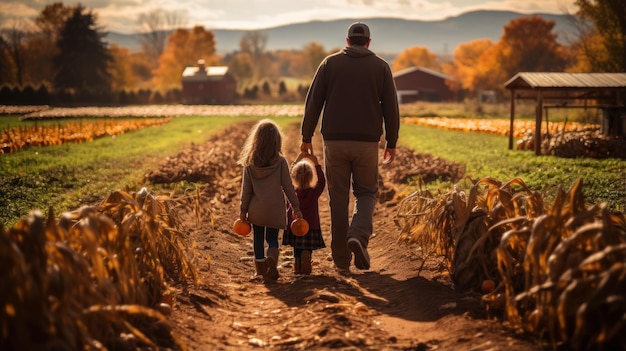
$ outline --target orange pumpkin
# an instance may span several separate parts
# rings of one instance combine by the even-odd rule
[[[239,235],[243,236],[247,236],[251,231],[251,226],[249,222],[240,219],[236,219],[233,225],[234,232]]]
[[[309,230],[309,225],[307,221],[303,218],[296,218],[291,222],[290,227],[292,233],[297,236],[303,236],[307,234]]]

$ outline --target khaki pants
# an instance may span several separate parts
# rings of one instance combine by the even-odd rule
[[[347,246],[347,238],[357,238],[366,248],[373,230],[373,214],[377,200],[378,184],[378,142],[340,141],[324,141],[324,153],[325,169],[330,200],[331,220],[331,233],[332,237],[331,246],[332,255],[335,265],[340,268],[348,268],[351,260],[351,253]],[[351,186],[355,198],[353,214],[350,221],[349,214],[350,192]]]

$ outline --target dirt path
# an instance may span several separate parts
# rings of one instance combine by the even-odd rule
[[[221,173],[223,178],[214,180],[211,208],[215,217],[214,227],[207,221],[192,229],[191,236],[201,256],[210,256],[210,262],[200,260],[200,283],[186,292],[179,291],[175,298],[171,317],[174,333],[192,350],[237,350],[258,348],[280,350],[366,349],[375,350],[540,350],[536,343],[515,336],[504,328],[501,323],[488,317],[481,306],[479,295],[454,291],[443,262],[435,258],[424,261],[418,250],[397,243],[398,226],[394,224],[395,204],[392,200],[379,205],[375,214],[375,237],[370,241],[371,271],[358,271],[353,266],[351,275],[343,276],[336,273],[330,258],[330,239],[328,197],[325,193],[320,200],[322,227],[327,247],[313,253],[313,273],[309,276],[293,275],[291,247],[282,247],[279,265],[281,276],[277,282],[266,284],[254,277],[252,236],[240,237],[233,233],[231,227],[238,215],[239,169],[232,166]],[[299,144],[299,132],[296,124],[285,129],[284,150],[289,161],[293,160]],[[237,131],[229,130],[221,139],[240,146],[241,136],[249,132],[246,125]],[[322,155],[320,139],[314,141],[317,155]],[[402,154],[393,166],[399,167],[403,159]],[[198,147],[209,149],[215,146],[210,144]],[[202,154],[196,148],[195,155]]]

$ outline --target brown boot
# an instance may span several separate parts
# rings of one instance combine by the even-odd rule
[[[312,268],[311,253],[312,252],[308,250],[304,250],[302,253],[301,260],[301,270],[302,274],[308,275],[311,274]]]
[[[294,261],[294,273],[298,275],[302,274],[301,264],[302,264],[301,258],[295,258]]]
[[[278,259],[279,253],[278,248],[269,248],[267,251],[267,257],[265,261],[265,266],[266,272],[265,277],[270,280],[277,280],[279,277],[279,273],[277,269]]]
[[[259,277],[263,277],[265,280],[265,275],[266,271],[265,264],[264,260],[255,260],[256,276]]]

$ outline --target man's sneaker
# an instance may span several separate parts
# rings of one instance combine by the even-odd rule
[[[335,266],[337,273],[343,276],[348,276],[351,274],[350,269],[349,267],[341,267]]]
[[[348,247],[354,254],[354,263],[357,269],[366,270],[370,268],[370,258],[366,248],[364,248],[359,240],[355,238],[350,238],[347,242]]]

